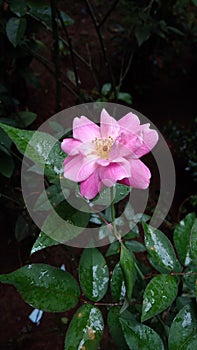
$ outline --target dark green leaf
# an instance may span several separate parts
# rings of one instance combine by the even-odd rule
[[[172,271],[180,272],[181,271],[181,267],[177,259],[172,245],[168,238],[159,230],[156,229],[150,226],[145,223],[143,223],[144,232],[145,238],[144,237],[146,247],[149,255],[151,259],[150,261],[154,263],[154,267],[159,271],[163,273],[164,271],[164,273]]]
[[[135,278],[134,258],[133,256],[125,246],[122,242],[121,244],[120,265],[122,269],[125,281],[126,287],[126,293],[129,300],[131,299],[133,289]]]
[[[65,198],[62,190],[59,186],[55,185],[52,185],[48,187],[47,190],[41,193],[36,202],[35,205],[34,209],[40,211],[46,211],[50,210],[51,206],[55,207],[63,201],[65,200]]]
[[[37,118],[37,114],[34,113],[29,111],[22,111],[17,113],[18,119],[17,125],[22,128],[25,127],[26,127],[33,123],[33,121]]]
[[[25,33],[26,27],[26,20],[25,18],[21,18],[13,17],[9,19],[6,25],[6,32],[9,40],[13,45],[15,47],[19,44]]]
[[[190,245],[192,260],[196,265],[197,267],[197,219],[195,219],[195,221],[192,227],[191,232],[191,236]]]
[[[190,245],[191,233],[195,220],[195,215],[194,213],[190,213],[182,220],[180,222],[175,228],[173,237],[176,249],[180,260],[183,265],[188,266],[192,259],[191,256]]]
[[[197,0],[192,0],[193,3],[196,7],[197,5]]]
[[[102,337],[104,328],[104,324],[101,312],[98,308],[94,306],[89,304],[85,304],[79,308],[72,319],[67,332],[65,341],[65,345],[64,349],[67,350],[83,349],[92,350],[97,350],[100,341]]]
[[[10,0],[9,3],[11,11],[15,14],[20,17],[25,15],[27,10],[27,6],[24,0]]]
[[[120,350],[127,350],[128,348],[128,347],[124,338],[124,336],[121,327],[119,318],[120,316],[120,307],[118,306],[114,307],[111,307],[109,311],[107,319],[107,323],[109,328],[110,333],[114,341]]]
[[[76,281],[70,274],[59,269],[45,264],[31,264],[33,265],[28,265],[8,274],[1,275],[0,280],[2,283],[6,283],[14,285],[25,301],[29,304],[35,308],[45,311],[52,312],[60,312],[68,310],[75,307],[78,302],[80,293],[78,285]]]
[[[147,41],[149,39],[151,32],[150,34],[150,29],[149,27],[145,27],[145,26],[140,25],[136,27],[135,31],[135,35],[139,46],[141,46],[143,42]]]
[[[118,302],[124,299],[126,294],[126,288],[125,284],[124,277],[122,270],[120,266],[120,263],[117,263],[113,271],[112,276],[110,281],[111,291],[112,296],[114,300],[114,301]]]
[[[102,86],[101,93],[103,96],[107,96],[111,91],[112,87],[111,83],[106,83]]]
[[[19,151],[27,157],[31,159],[43,169],[44,169],[51,182],[55,182],[63,173],[63,161],[65,158],[65,153],[61,149],[60,142],[50,135],[42,132],[37,131],[25,130],[18,129],[11,126],[0,123],[0,127],[4,130],[15,144]]]
[[[15,237],[18,242],[19,242],[28,237],[30,234],[29,226],[23,215],[19,215],[16,222],[15,229]]]
[[[117,99],[126,103],[130,105],[132,104],[132,98],[131,94],[124,92],[119,92],[117,98]]]
[[[125,241],[125,244],[128,249],[132,252],[142,252],[146,251],[146,250],[145,246],[141,243],[137,241],[133,240],[128,240],[130,241]]]
[[[136,322],[136,321],[125,319],[121,317],[120,320],[121,326],[126,340],[130,350],[151,350],[153,349],[156,350],[164,350],[164,346],[162,341],[158,334],[151,328],[145,325]]]
[[[90,300],[97,301],[101,300],[107,291],[109,278],[109,273],[107,265],[105,260],[103,256],[98,249],[94,248],[89,249],[84,249],[83,253],[80,260],[79,271],[80,284],[82,289],[84,293]]]
[[[165,310],[168,306],[172,304],[176,297],[177,296],[178,288],[176,280],[174,277],[166,274],[162,274],[155,277],[149,282],[145,290],[143,298],[142,314],[141,318],[142,322],[160,313]]]
[[[4,152],[0,151],[0,173],[4,176],[8,178],[10,178],[12,176],[14,169],[15,165],[13,160],[11,156],[11,155],[8,154]]]
[[[116,242],[111,243],[108,250],[107,251],[106,256],[108,257],[113,255],[121,253],[120,252],[120,245],[119,241],[114,241]]]
[[[190,305],[185,305],[179,312],[176,316],[173,321],[170,329],[168,343],[169,341],[169,350],[186,350],[190,349],[191,350],[195,350],[197,345],[197,321],[192,310]]]
[[[65,26],[72,25],[74,22],[74,20],[64,12],[62,11],[60,11],[60,14],[61,16]]]
[[[51,246],[57,245],[60,243],[47,236],[44,232],[40,232],[40,233],[31,250],[31,254],[32,254],[36,252]]]

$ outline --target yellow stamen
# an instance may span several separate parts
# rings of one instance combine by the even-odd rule
[[[114,142],[113,138],[111,136],[107,136],[109,137],[104,139],[100,138],[96,138],[92,141],[95,145],[95,149],[97,154],[98,155],[102,158],[107,159],[109,158],[110,151],[112,146]]]

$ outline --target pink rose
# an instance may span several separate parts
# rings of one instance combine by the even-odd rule
[[[149,129],[150,124],[145,124],[141,125],[138,117],[134,113],[129,113],[117,121],[107,113],[104,108],[101,113],[100,123],[100,127],[84,116],[74,118],[73,125],[73,138],[64,139],[61,145],[63,151],[68,154],[64,162],[64,177],[76,182],[80,182],[80,194],[88,199],[93,199],[104,186],[111,187],[117,182],[136,188],[145,189],[149,186],[151,174],[148,168],[139,158],[151,151],[158,141],[158,133],[154,130]]]

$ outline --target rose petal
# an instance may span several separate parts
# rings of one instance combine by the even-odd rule
[[[76,117],[73,122],[73,134],[74,138],[79,140],[83,142],[87,142],[92,140],[96,138],[94,137],[100,138],[100,131],[99,126],[94,123],[86,117],[84,116],[79,117],[81,118]]]
[[[89,177],[96,169],[98,165],[96,164],[95,159],[94,157],[82,157],[81,155],[77,155],[75,156],[69,156],[65,159],[64,164],[64,177],[68,179],[76,182],[80,182],[83,181]]]
[[[139,118],[134,114],[130,112],[121,118],[118,122],[121,128],[121,131],[125,131],[126,130],[130,132],[134,132],[139,129],[140,122]]]
[[[135,155],[139,158],[148,153],[152,150],[157,143],[159,138],[158,134],[156,130],[149,129],[149,126],[148,128],[144,128],[143,133],[141,146],[137,149],[136,148]]]
[[[74,138],[66,138],[68,139],[64,139],[61,144],[61,149],[66,153],[70,155],[75,155],[79,153],[78,148],[81,144],[82,145],[81,141],[73,139]]]
[[[117,181],[121,180],[126,177],[129,177],[130,175],[130,165],[125,159],[124,162],[120,163],[112,163],[106,167],[103,167],[99,168],[99,173],[102,183],[109,187],[113,186]]]
[[[149,169],[148,168],[143,162],[138,159],[131,159],[130,162],[131,171],[131,175],[129,179],[130,185],[131,186],[135,188],[145,189],[149,186],[151,174]]]
[[[80,191],[81,195],[90,200],[94,198],[98,193],[100,189],[100,181],[98,171],[94,171],[86,180],[81,182],[80,187]]]
[[[107,138],[110,136],[115,140],[117,137],[119,133],[120,127],[117,121],[112,117],[111,117],[105,109],[103,109],[101,113],[101,127],[100,125],[101,133],[101,137],[103,138]]]

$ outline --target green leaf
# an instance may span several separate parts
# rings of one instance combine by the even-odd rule
[[[59,243],[48,236],[43,232],[41,231],[31,250],[31,255],[36,252],[46,248],[52,246],[58,245]]]
[[[63,162],[65,158],[65,153],[61,149],[60,142],[50,135],[42,132],[27,130],[18,129],[11,126],[0,123],[0,127],[4,130],[15,144],[18,150],[32,160],[41,167],[45,169],[46,174],[51,182],[56,182],[63,173]]]
[[[155,277],[150,281],[146,287],[143,298],[142,314],[141,318],[142,322],[160,313],[165,310],[168,306],[172,304],[176,297],[178,292],[178,288],[176,280],[174,277],[166,274],[162,274]]]
[[[85,304],[79,308],[72,319],[66,334],[65,345],[64,349],[67,350],[83,349],[92,350],[97,350],[100,341],[102,337],[104,328],[104,324],[101,312],[98,308],[89,304]]]
[[[109,311],[107,319],[107,323],[109,328],[110,333],[114,341],[120,350],[127,350],[128,348],[128,347],[125,340],[122,329],[121,327],[119,317],[120,319],[120,307],[118,306],[114,307],[111,307]]]
[[[192,310],[190,305],[185,305],[179,312],[174,319],[171,326],[169,334],[168,342],[169,346],[169,350],[189,350],[187,349],[195,350],[197,345],[197,321]]]
[[[139,46],[141,46],[143,42],[147,41],[149,39],[151,32],[150,34],[150,29],[151,28],[140,25],[137,25],[139,26],[136,26],[135,33],[136,38]]]
[[[102,86],[101,93],[103,96],[107,96],[111,91],[112,90],[112,86],[111,83],[106,83]]]
[[[125,284],[124,277],[122,270],[120,266],[120,263],[117,263],[113,271],[112,276],[110,281],[111,291],[112,296],[115,302],[118,302],[124,299],[126,294],[126,288]]]
[[[172,271],[180,272],[181,271],[181,267],[177,259],[172,245],[168,238],[159,230],[156,229],[150,226],[145,223],[143,223],[144,233],[144,237],[146,248],[151,259],[150,261],[154,263],[154,267],[159,271],[163,273],[169,272]]]
[[[65,26],[72,25],[74,22],[74,20],[64,12],[62,11],[60,11],[60,14],[61,16]]]
[[[23,267],[15,271],[8,274],[0,275],[0,282],[14,285],[25,301],[33,307],[44,311],[53,312],[60,312],[68,310],[75,307],[78,302],[80,293],[79,287],[76,281],[70,274],[59,269],[45,264],[32,264]]]
[[[104,205],[102,206],[110,205],[111,203],[111,188],[107,187],[103,187],[105,188],[94,198],[92,202],[96,205]],[[114,204],[121,201],[123,199],[128,195],[131,189],[129,186],[124,185],[116,183],[115,185],[115,189],[114,191],[115,193],[113,203],[114,201]]]
[[[135,252],[142,252],[146,251],[146,250],[145,246],[141,243],[137,241],[133,240],[128,240],[130,241],[125,241],[125,246],[130,250],[128,251]]]
[[[107,257],[121,253],[120,252],[120,245],[119,241],[114,241],[116,242],[111,243],[107,251],[106,256]]]
[[[94,248],[89,249],[84,249],[83,253],[80,260],[79,270],[79,274],[80,284],[84,294],[91,300],[95,302],[101,300],[107,291],[109,278],[109,273],[107,265],[105,260],[103,256],[98,249]]]
[[[51,206],[55,207],[63,201],[65,200],[64,194],[63,191],[60,186],[54,185],[52,185],[48,187],[46,191],[42,192],[38,198],[35,204],[34,210],[42,211],[46,211],[50,210]],[[47,193],[47,197],[46,195]]]
[[[119,92],[117,98],[117,99],[126,103],[130,105],[132,104],[132,98],[131,94],[124,92]]]
[[[188,266],[192,259],[191,254],[190,248],[191,244],[190,242],[191,236],[192,228],[195,222],[195,215],[194,213],[190,213],[182,220],[180,222],[175,228],[173,236],[174,242],[179,258],[181,262],[184,266]]]
[[[26,127],[33,123],[33,121],[37,118],[37,114],[34,113],[29,111],[21,111],[17,113],[17,117],[18,117],[17,125],[22,128],[25,127]]]
[[[15,229],[15,237],[18,242],[19,242],[26,238],[30,235],[30,229],[28,224],[23,215],[19,215],[16,222]]]
[[[136,321],[125,319],[121,317],[120,316],[120,321],[123,332],[124,335],[130,350],[153,350],[151,349],[158,350],[164,350],[164,346],[162,341],[158,334],[151,328],[145,325],[136,322]]]
[[[191,235],[190,246],[191,252],[192,260],[197,266],[197,218],[194,222],[194,223],[191,230]]]
[[[0,154],[0,173],[4,176],[8,178],[10,178],[12,176],[14,169],[15,165],[13,160],[11,156],[12,155],[10,155],[6,153],[1,151]]]
[[[197,5],[197,0],[192,0],[193,3],[196,7]]]
[[[120,265],[122,269],[125,281],[126,289],[126,293],[129,300],[131,299],[133,289],[135,278],[134,258],[133,256],[125,246],[122,242],[121,244],[120,263]]]
[[[10,0],[9,2],[10,10],[15,14],[20,17],[25,15],[27,10],[27,5],[24,0]]]
[[[9,19],[6,25],[6,33],[9,40],[13,45],[15,47],[19,44],[25,33],[27,23],[25,18],[21,18],[13,17]]]

